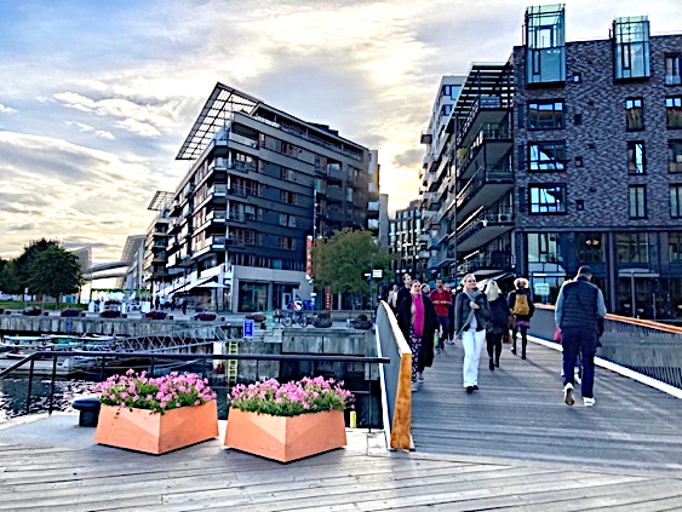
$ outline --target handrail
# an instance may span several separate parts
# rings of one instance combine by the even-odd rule
[[[682,334],[682,327],[673,326],[649,320],[629,317],[608,313],[605,317],[606,319],[620,322],[627,323],[641,327],[646,327],[674,334]],[[535,304],[535,307],[540,309],[555,310],[555,305],[539,304]]]
[[[399,368],[394,383],[396,389],[392,391],[386,390],[385,400],[389,401],[394,396],[393,404],[386,404],[385,410],[392,412],[389,422],[385,427],[390,429],[390,439],[389,444],[392,449],[398,449],[409,450],[414,448],[411,435],[411,422],[412,390],[411,386],[412,374],[412,352],[399,327],[395,315],[386,302],[382,301],[377,312],[377,335],[384,330],[384,326],[388,327],[390,333],[389,337],[393,339],[394,345],[396,352],[392,352],[399,358]],[[390,384],[384,375],[386,387]],[[382,346],[381,339],[379,341],[380,349]]]

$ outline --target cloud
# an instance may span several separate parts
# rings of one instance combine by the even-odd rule
[[[424,149],[412,149],[396,155],[395,155],[391,161],[395,165],[399,167],[413,168],[418,167],[421,165],[424,155]]]
[[[17,112],[18,111],[14,109],[6,106],[2,104],[0,104],[0,114],[12,114]]]

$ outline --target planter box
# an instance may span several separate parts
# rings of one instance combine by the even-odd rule
[[[346,446],[346,436],[343,411],[327,411],[290,417],[264,415],[230,408],[224,446],[283,462],[288,462]]]
[[[164,415],[141,409],[123,409],[114,406],[102,405],[99,416],[95,439],[95,443],[154,454],[161,454],[213,438],[218,437],[218,421],[216,400],[194,407],[184,407],[167,411]]]

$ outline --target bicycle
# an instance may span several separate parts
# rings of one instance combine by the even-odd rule
[[[302,311],[288,311],[283,313],[282,323],[286,327],[291,327],[295,322],[302,327],[306,327],[309,323],[309,319],[306,314]]]

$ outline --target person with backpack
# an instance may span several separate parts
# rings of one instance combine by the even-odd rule
[[[505,333],[508,332],[510,310],[505,297],[502,293],[496,281],[492,280],[485,286],[485,293],[490,307],[491,313],[490,324],[486,335],[487,345],[487,350],[489,357],[489,370],[494,371],[499,365],[500,357],[502,349],[502,339]]]
[[[517,354],[517,335],[520,331],[522,340],[521,353],[522,359],[526,359],[527,345],[527,332],[530,326],[530,320],[534,313],[535,309],[528,286],[528,280],[521,277],[514,281],[515,290],[511,291],[508,297],[508,305],[515,318],[512,330],[512,354]]]

